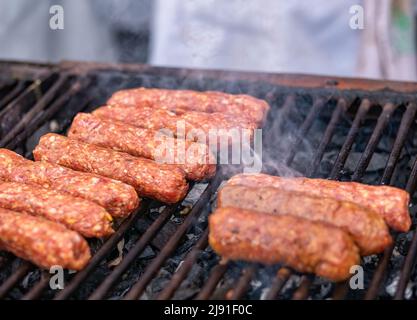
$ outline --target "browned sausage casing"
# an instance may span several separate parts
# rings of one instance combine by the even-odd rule
[[[34,215],[43,217],[49,220],[60,223],[86,237],[102,237],[112,234],[114,231],[111,226],[112,218],[106,210],[98,205],[85,199],[74,197],[67,194],[37,186],[20,183],[10,182],[0,182],[0,207],[14,211],[27,212]]]
[[[245,118],[258,124],[263,124],[270,107],[267,102],[248,95],[240,94],[230,94],[212,91],[201,92],[189,90],[174,90],[162,89],[135,88],[115,92],[108,101],[110,105],[115,104],[140,107],[145,106],[149,106],[155,108],[164,108],[171,110],[181,109],[212,113],[214,112],[225,113],[241,118]]]
[[[103,147],[111,148],[115,150],[128,153],[134,156],[142,157],[158,161],[158,159],[164,160],[164,154],[158,154],[166,150],[172,157],[172,164],[178,166],[184,170],[188,179],[193,180],[202,180],[213,177],[216,171],[216,165],[214,156],[205,144],[199,144],[188,141],[182,141],[171,137],[158,135],[156,131],[148,129],[140,128],[119,122],[101,119],[91,114],[79,113],[74,119],[68,134],[68,137],[76,139]],[[175,158],[182,153],[184,156],[183,163],[175,164]]]
[[[76,232],[68,229],[62,225],[42,218],[23,213],[0,209],[0,247],[24,259],[29,260],[40,267],[48,269],[55,265],[74,270],[80,270],[85,267],[91,257],[90,250],[86,241]]]
[[[222,137],[227,135],[231,136],[233,134],[247,137],[248,141],[252,141],[255,127],[257,126],[250,122],[220,113],[206,113],[189,111],[185,112],[177,111],[177,113],[162,109],[157,109],[150,107],[131,108],[127,106],[114,105],[110,106],[104,106],[93,111],[93,114],[101,118],[115,120],[130,124],[134,126],[156,130],[162,130],[167,131],[172,135],[178,136],[178,129],[184,131],[182,138],[189,140],[207,144],[208,137]],[[229,144],[233,143],[229,140]]]
[[[324,223],[314,222],[301,218],[286,215],[278,216],[250,211],[237,208],[218,208],[209,218],[209,243],[216,252],[227,259],[259,262],[267,264],[284,263],[301,272],[313,273],[334,281],[341,281],[347,279],[350,275],[349,271],[351,266],[358,264],[360,260],[358,250],[353,241],[347,233],[341,229]]]
[[[105,208],[113,217],[125,217],[138,207],[139,203],[139,199],[135,190],[132,186],[126,184],[112,179],[93,174],[75,171],[55,164],[41,161],[39,162],[30,161],[15,153],[6,149],[0,149],[0,179],[7,181],[39,185],[46,188],[67,193],[71,195],[89,200],[94,202]]]
[[[218,194],[218,207],[234,207],[278,215],[288,215],[300,217],[313,221],[321,221],[341,228],[350,234],[360,249],[362,255],[368,255],[382,252],[392,241],[389,231],[383,219],[378,213],[361,207],[353,203],[344,201],[340,201],[329,198],[312,196],[297,192],[289,192],[269,187],[251,187],[239,185],[227,185],[222,188]]]
[[[411,220],[408,209],[409,201],[409,194],[405,191],[394,187],[384,186],[374,186],[353,182],[344,182],[321,179],[298,178],[285,178],[261,174],[241,174],[233,177],[229,180],[228,185],[234,185],[239,184],[254,187],[258,187],[268,185],[272,187],[289,191],[302,192],[311,195],[321,197],[329,197],[341,201],[347,201],[355,203],[370,210],[378,212],[385,220],[388,225],[395,230],[405,232],[409,230],[411,225]]]
[[[151,160],[132,156],[128,154],[96,146],[55,134],[47,134],[41,137],[39,144],[33,152],[34,156],[36,160],[47,161],[68,167],[75,170],[93,173],[101,175],[124,182],[134,187],[140,196],[144,196],[168,203],[176,203],[184,198],[188,190],[188,185],[186,181],[184,172],[179,168],[169,165],[159,164]]]

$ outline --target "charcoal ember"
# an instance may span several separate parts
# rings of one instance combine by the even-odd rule
[[[280,292],[278,296],[279,299],[291,299],[292,297],[293,292],[298,288],[301,283],[301,276],[296,274],[291,276],[290,276],[288,280]]]
[[[332,283],[331,283],[326,280],[322,278],[315,278],[312,286],[311,295],[315,299],[327,299],[331,297],[331,295],[333,287]]]
[[[337,130],[334,135],[332,139],[331,144],[329,148],[330,150],[339,149],[342,147],[346,140],[347,132],[342,132],[341,130]]]
[[[137,241],[140,236],[141,235],[133,235],[129,237],[125,237],[124,251],[127,252],[129,252],[135,245]]]
[[[381,171],[381,174],[384,169],[385,169],[386,163],[388,159],[389,155],[389,153],[380,153],[378,152],[373,155],[367,169],[368,172]]]
[[[155,218],[159,216],[160,212],[161,214],[166,208],[166,206],[161,206],[158,204],[154,204],[157,206],[155,207],[151,207],[147,216],[152,219],[157,219]]]
[[[270,285],[277,272],[278,268],[277,266],[264,266],[258,265],[255,274],[251,280],[250,287],[246,295],[247,299],[261,299],[261,300],[265,298],[269,291]]]
[[[153,246],[155,246],[158,250],[162,250],[171,238],[174,233],[176,232],[178,225],[170,220],[169,220],[156,235],[151,242]]]
[[[129,270],[125,273],[117,283],[115,287],[112,291],[110,296],[115,297],[122,297],[130,290],[133,285],[139,281],[147,265],[150,260],[144,259],[136,259],[134,263],[130,266]]]
[[[199,238],[199,236],[195,234],[187,234],[186,233],[185,238],[178,248],[176,250],[175,254],[176,254],[180,255],[185,254],[192,249],[193,246],[195,245]]]
[[[377,255],[369,255],[371,256],[366,256],[362,258],[363,260],[364,265],[368,267],[376,267],[379,261],[379,259]]]
[[[215,252],[209,247],[203,251],[201,252],[198,263],[202,266],[205,271],[206,269],[208,273],[214,266],[218,264],[219,260],[219,258]]]
[[[198,200],[201,196],[205,189],[207,188],[208,184],[209,183],[198,183],[193,186],[193,187],[189,192],[182,202],[181,205],[185,207],[192,207]]]
[[[180,215],[172,215],[170,219],[170,221],[174,223],[175,224],[179,225],[180,224],[184,221],[185,217]]]
[[[372,157],[371,161],[367,169],[368,172],[372,172],[384,169],[386,164],[387,158],[388,155],[377,153],[375,153]],[[358,152],[354,152],[349,155],[345,165],[345,169],[354,172],[363,154]]]
[[[417,271],[415,268],[411,274],[410,281],[412,284],[413,282],[412,294],[412,298],[415,299],[417,298]]]
[[[0,268],[3,268],[7,263],[9,261],[13,258],[11,256],[8,252],[2,251],[0,251]],[[0,280],[1,278],[1,272],[0,274]]]
[[[150,259],[156,256],[156,255],[155,251],[150,247],[152,246],[147,246],[140,255],[139,258],[142,259]]]
[[[91,252],[92,256],[94,254],[100,249],[104,242],[104,239],[100,239],[99,238],[95,239],[89,239],[88,242]]]
[[[33,150],[37,145],[41,136],[45,135],[46,133],[51,132],[49,125],[49,123],[46,123],[38,129],[35,133],[26,140],[26,142],[25,146],[27,150]]]
[[[138,232],[142,234],[149,228],[153,221],[146,216],[142,216],[138,218],[135,224],[135,227]]]
[[[398,272],[393,272],[394,275],[393,275],[392,279],[388,281],[388,283],[385,288],[387,293],[390,297],[394,297],[396,293],[400,277],[400,273]],[[404,293],[405,300],[406,299],[411,299],[412,297],[414,284],[410,282],[409,282]]]
[[[389,136],[384,136],[379,143],[377,152],[391,153],[392,147],[394,143],[394,139]]]
[[[29,272],[23,279],[21,283],[21,286],[25,289],[26,289],[32,285],[40,279],[41,273],[40,269],[36,269],[36,270]]]
[[[202,280],[202,276],[205,271],[202,267],[197,264],[193,266],[188,274],[186,279],[182,282],[180,286],[176,292],[173,298],[182,300],[185,299],[189,299],[193,297],[200,291],[203,284]]]
[[[167,268],[162,268],[159,272],[157,276],[150,282],[145,291],[147,295],[151,298],[155,296],[162,291],[169,282],[170,279],[173,273],[165,269]]]
[[[14,287],[9,293],[10,298],[13,299],[21,299],[23,296],[28,290],[30,288],[38,282],[40,278],[42,270],[38,269],[34,270],[30,271],[23,279],[18,286]]]
[[[399,255],[406,256],[409,250],[414,232],[413,231],[405,234],[399,234],[397,238],[397,241],[395,251],[397,251]]]
[[[417,217],[417,206],[415,205],[411,205],[409,211],[410,209],[410,214],[412,218],[413,218],[415,222]],[[412,200],[411,198],[411,203],[415,203],[415,200],[417,200],[413,198]]]
[[[233,289],[235,285],[236,280],[232,278],[228,277],[224,277],[218,284],[211,296],[210,299],[215,300],[224,300],[227,296]]]

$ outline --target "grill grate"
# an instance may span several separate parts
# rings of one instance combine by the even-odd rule
[[[0,137],[0,146],[12,149],[29,156],[39,136],[49,131],[64,133],[76,112],[89,111],[103,103],[112,92],[123,87],[139,86],[220,90],[235,93],[244,92],[269,100],[272,109],[263,134],[265,171],[272,174],[283,174],[283,167],[291,173],[300,173],[305,176],[358,181],[375,184],[386,184],[404,188],[413,196],[417,181],[417,142],[414,138],[417,106],[414,102],[417,85],[338,79],[332,82],[323,77],[286,76],[152,68],[144,66],[117,66],[64,63],[59,67],[5,63],[0,68],[21,70],[9,73],[18,75],[0,80],[0,122],[10,126]],[[183,204],[162,207],[155,201],[144,201],[137,211],[121,223],[116,232],[102,244],[99,240],[91,242],[94,255],[88,266],[77,274],[66,274],[66,287],[58,292],[49,289],[50,274],[37,269],[29,263],[5,254],[0,259],[0,299],[53,299],[60,300],[74,298],[96,299],[115,298],[129,299],[150,298],[161,299],[180,298],[211,299],[215,298],[238,299],[244,298],[283,299],[330,298],[337,299],[390,297],[403,299],[416,262],[417,234],[394,234],[396,242],[381,255],[363,259],[366,276],[366,290],[358,292],[349,289],[348,283],[331,284],[311,275],[301,275],[283,266],[265,267],[255,264],[223,261],[212,252],[208,245],[207,215],[218,187],[232,172],[228,166],[221,166],[215,178],[207,184],[192,204],[188,215],[182,217]],[[107,267],[123,238],[131,244],[124,249],[123,260],[113,268]],[[173,222],[176,227],[160,250],[155,245],[156,238]],[[140,258],[149,248],[153,248],[154,257],[147,259]],[[146,222],[150,224],[144,232],[137,232],[137,225]],[[387,286],[394,282],[398,283],[393,293],[387,294]],[[187,293],[186,284],[195,281],[195,290]],[[157,291],[147,290],[158,281],[162,283]],[[189,280],[197,266],[201,269],[197,276]],[[152,210],[159,211],[152,217]],[[191,189],[202,188],[201,184]]]

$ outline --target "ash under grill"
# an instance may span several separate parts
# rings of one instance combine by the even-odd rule
[[[263,131],[263,172],[276,175],[294,175],[356,181],[372,184],[387,184],[406,189],[412,196],[412,203],[417,180],[417,163],[416,106],[417,85],[406,83],[394,83],[301,76],[292,76],[154,68],[143,66],[129,66],[64,63],[58,66],[10,63],[0,63],[0,145],[14,150],[29,157],[40,136],[47,132],[65,133],[75,114],[81,111],[87,112],[104,103],[111,93],[121,88],[142,86],[178,89],[216,90],[234,93],[247,93],[267,100],[272,108]],[[219,172],[212,181],[193,185],[187,197],[181,204],[163,206],[155,201],[144,201],[141,207],[119,225],[115,234],[105,241],[91,239],[90,244],[94,255],[88,266],[80,272],[66,274],[65,287],[62,291],[49,289],[50,274],[4,252],[0,253],[0,299],[11,299],[230,299],[334,299],[417,298],[416,288],[415,255],[417,251],[417,237],[414,231],[404,234],[395,234],[395,244],[384,251],[383,255],[366,257],[363,261],[365,290],[351,290],[348,283],[334,284],[311,275],[299,274],[283,266],[268,267],[241,262],[224,262],[208,247],[207,215],[211,210],[219,184],[235,171],[230,166],[219,166]],[[415,228],[415,207],[411,206],[411,212]]]

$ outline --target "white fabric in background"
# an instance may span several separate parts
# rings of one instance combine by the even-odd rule
[[[154,4],[154,18],[152,28],[151,58],[150,62],[156,65],[169,66],[248,70],[274,72],[312,73],[347,76],[356,76],[356,60],[361,31],[349,28],[350,15],[349,10],[351,5],[360,4],[361,0],[340,0],[336,1],[320,0],[300,0],[294,1],[270,0],[156,0]]]
[[[115,61],[115,54],[107,25],[101,22],[91,5],[91,1],[79,0],[0,0],[0,59],[43,61],[50,61],[55,62],[65,59],[82,60]],[[64,30],[50,30],[49,25],[49,7],[56,4],[64,6]]]

